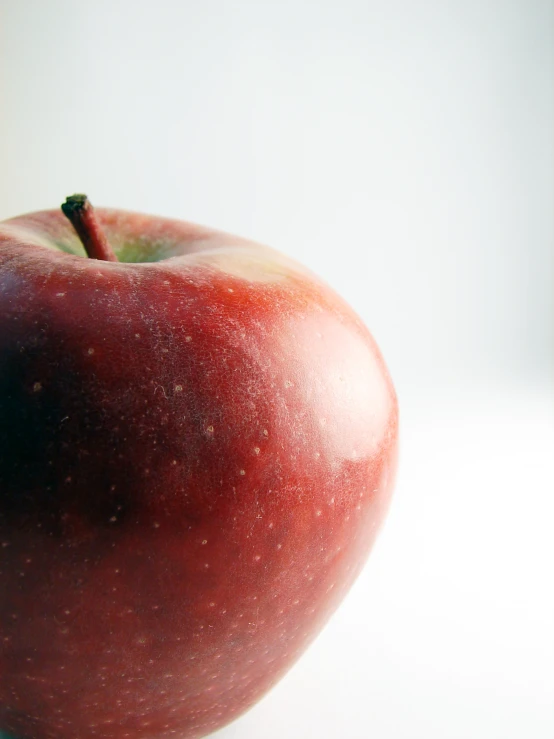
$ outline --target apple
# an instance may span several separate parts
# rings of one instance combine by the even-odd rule
[[[350,307],[311,272],[272,249],[189,223],[109,209],[93,210],[85,196],[72,196],[61,210],[30,214],[0,223],[0,729],[23,739],[180,739],[205,736],[242,714],[282,677],[323,627],[360,572],[388,507],[397,459],[397,401],[391,381],[373,337]]]

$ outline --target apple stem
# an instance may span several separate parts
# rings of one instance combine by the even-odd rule
[[[64,214],[72,224],[84,247],[89,258],[114,262],[118,261],[101,227],[93,207],[86,195],[76,194],[68,197],[61,207]]]

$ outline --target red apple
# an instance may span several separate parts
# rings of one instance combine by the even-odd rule
[[[258,700],[287,671],[328,620],[361,569],[386,511],[394,475],[397,445],[397,402],[384,362],[368,330],[348,305],[309,271],[275,251],[226,234],[181,222],[113,210],[92,211],[85,198],[69,198],[66,213],[82,238],[60,211],[40,212],[0,223],[0,728],[24,739],[144,739],[202,737],[232,720]]]

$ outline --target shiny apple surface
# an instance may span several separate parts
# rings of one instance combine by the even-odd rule
[[[0,223],[0,728],[24,739],[143,739],[201,737],[228,723],[254,703],[287,671],[328,620],[363,566],[388,505],[396,466],[398,417],[396,397],[381,356],[367,328],[341,298],[307,270],[273,250],[189,224],[116,211],[98,211],[119,263],[86,259],[71,228],[57,211],[40,213]]]

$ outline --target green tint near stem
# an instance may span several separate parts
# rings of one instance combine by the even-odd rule
[[[110,244],[120,263],[149,263],[161,261],[176,255],[178,253],[176,249],[177,245],[173,242],[162,240],[148,240],[140,238],[132,241],[126,241],[118,243],[116,239],[110,238]],[[84,248],[80,241],[72,238],[73,239],[55,240],[55,247],[66,253],[85,258],[88,258]]]

